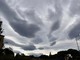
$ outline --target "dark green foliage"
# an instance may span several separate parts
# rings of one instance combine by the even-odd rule
[[[9,49],[10,48],[6,48],[4,49],[0,49],[0,60],[14,60],[14,52]]]
[[[51,52],[49,56],[45,55],[42,55],[38,57],[34,57],[33,55],[29,56],[24,56],[26,55],[17,53],[15,57],[14,54],[14,52],[8,48],[4,48],[6,49],[0,49],[0,60],[65,60],[65,56],[66,58],[67,54],[71,54],[73,58],[69,60],[80,60],[80,52],[76,50],[72,49],[70,49],[66,51],[60,51],[56,54],[55,55],[51,55]]]
[[[0,35],[3,31],[2,30],[2,26],[1,28],[2,24],[2,21],[0,21]]]

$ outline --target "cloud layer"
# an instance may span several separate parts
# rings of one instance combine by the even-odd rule
[[[72,48],[76,48],[75,46],[75,41],[74,41],[77,36],[78,38],[78,36],[80,32],[80,23],[79,19],[80,21],[79,15],[80,17],[80,3],[79,5],[80,1],[78,0],[25,0],[27,1],[23,0],[19,0],[21,1],[16,0],[12,1],[14,0],[0,0],[0,15],[2,18],[4,30],[5,40],[5,44],[7,45],[11,45],[10,48],[13,44],[14,47],[18,47],[20,48],[19,51],[22,52],[27,50],[31,50],[29,52],[33,51],[34,53],[34,49],[36,51],[42,52],[44,50],[46,51],[48,48],[48,51],[51,51],[52,49],[56,51],[62,49],[66,49],[70,48],[72,46]],[[74,45],[71,45],[69,44],[74,44]],[[69,47],[67,46],[69,45],[71,46]],[[69,43],[72,42],[74,43]],[[67,42],[64,42],[65,41]]]

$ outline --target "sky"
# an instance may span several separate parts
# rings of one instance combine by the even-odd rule
[[[80,0],[0,0],[0,17],[2,22],[3,20],[3,26],[2,24],[3,30],[3,35],[5,35],[4,42],[4,47],[11,47],[15,53],[23,53],[27,55],[32,54],[49,54],[51,51],[53,55],[54,54],[58,52],[58,51],[70,49],[77,49],[77,47],[75,39],[78,37],[79,37],[80,29]],[[79,43],[80,43],[79,39],[78,42]]]

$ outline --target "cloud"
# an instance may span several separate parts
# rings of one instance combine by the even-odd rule
[[[75,26],[73,26],[75,27],[71,29],[69,33],[70,34],[68,34],[71,39],[78,37],[80,33],[80,23],[79,23]]]
[[[60,21],[56,21],[52,26],[51,28],[51,32],[57,30],[60,26]]]
[[[8,44],[16,46],[18,46],[18,44],[13,41],[9,39],[4,39],[4,44]]]
[[[50,46],[52,46],[56,44],[56,42],[55,41],[51,43]]]
[[[72,49],[70,48],[75,49],[77,49],[75,42],[75,39],[71,40],[67,40],[63,41],[57,41],[56,45],[51,47],[53,48],[51,49],[57,50],[61,50]]]
[[[3,14],[10,24],[11,26],[15,31],[16,32],[21,35],[27,37],[31,38],[34,37],[36,32],[40,30],[40,29],[37,25],[33,24],[28,24],[28,22],[23,20],[18,16],[16,12],[7,5],[5,1],[0,1],[0,10],[2,14]]]
[[[70,8],[70,15],[72,16],[76,15],[80,15],[80,0],[72,0],[72,2]]]
[[[42,19],[41,19],[35,10],[29,9],[27,12],[27,9],[24,13],[27,19],[32,22],[38,25],[43,25]]]
[[[35,37],[32,41],[33,43],[38,44],[43,42],[43,39],[39,37]]]
[[[55,2],[55,3],[52,9],[50,8],[48,8],[48,20],[53,21],[53,22],[61,19],[62,15],[62,8],[60,3],[59,2]],[[58,5],[58,3],[59,3],[59,4]],[[53,10],[54,10],[54,11],[53,12]]]
[[[37,48],[32,44],[30,44],[26,45],[28,44],[23,45],[19,44],[18,43],[13,41],[9,39],[5,39],[4,42],[4,44],[12,45],[18,47],[22,48],[24,50],[35,50]]]
[[[40,29],[37,25],[33,24],[27,24],[27,22],[25,21],[17,21],[15,22],[11,22],[11,24],[15,31],[21,35],[26,37],[30,38],[34,37],[36,32],[40,30]]]
[[[6,20],[13,21],[15,17],[17,18],[18,17],[16,13],[15,14],[14,10],[9,7],[11,6],[8,6],[4,0],[0,0],[0,13],[1,13],[8,19]]]
[[[48,18],[51,22],[51,20],[54,21],[57,19],[55,15],[55,13],[56,12],[52,11],[52,9],[48,9]]]
[[[5,20],[8,22],[7,25],[5,21],[2,23],[5,23],[6,24],[5,27],[4,27],[7,33],[6,34],[7,38],[13,38],[10,40],[6,40],[5,44],[12,46],[18,47],[22,49],[23,50],[30,50],[34,52],[34,50],[38,51],[39,49],[41,53],[41,50],[50,51],[51,49],[56,51],[57,50],[62,49],[66,49],[72,47],[73,49],[75,44],[74,42],[70,43],[68,43],[72,41],[71,39],[76,38],[80,32],[80,30],[79,32],[80,26],[79,28],[80,23],[77,24],[76,22],[77,16],[76,18],[76,14],[79,18],[80,13],[79,11],[80,9],[80,5],[79,7],[80,1],[78,0],[25,0],[27,1],[23,0],[18,1],[18,0],[11,1],[11,3],[5,0],[0,0],[0,14],[3,18]],[[70,40],[67,40],[67,42],[64,40],[68,39],[68,35],[70,39]],[[21,44],[18,43],[20,42]],[[75,25],[76,23],[77,25]],[[8,26],[9,24],[9,28]],[[10,30],[11,29],[13,30]]]
[[[41,50],[45,49],[42,47],[37,48],[40,50]]]
[[[65,40],[65,42],[63,41],[57,41],[57,43],[55,45],[51,46],[44,46],[39,48],[42,48],[42,50],[48,50],[46,51],[53,49],[51,50],[59,51],[63,50],[70,49],[72,48],[77,49],[75,42],[74,38],[73,40]]]
[[[29,55],[34,55],[32,56],[38,57],[44,54],[40,53],[29,53]]]
[[[27,45],[23,46],[22,45],[22,49],[27,50],[35,50],[37,48],[32,44],[30,45],[25,46]]]
[[[53,36],[51,36],[49,41],[52,42],[56,40],[57,40],[57,38]]]
[[[50,28],[51,26],[49,34],[51,37],[52,32],[53,32],[59,29],[61,24],[61,21],[63,20],[61,20],[63,12],[62,14],[62,7],[60,3],[60,2],[55,1],[55,3],[53,7],[54,8],[48,8],[48,21],[51,21],[51,25]]]

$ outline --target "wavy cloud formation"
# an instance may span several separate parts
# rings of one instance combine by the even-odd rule
[[[28,45],[24,44],[26,45],[21,45],[11,40],[7,39],[5,39],[4,42],[6,44],[16,46],[22,48],[24,50],[35,50],[37,48],[35,46],[31,44]]]
[[[1,10],[0,8],[1,12],[2,13],[3,13],[5,17],[9,22],[12,28],[18,33],[23,36],[28,37],[33,37],[35,35],[35,31],[36,32],[41,29],[36,25],[34,24],[28,24],[27,21],[25,21],[19,18],[16,12],[11,9],[6,3],[7,2],[0,1]],[[5,9],[4,10],[4,8],[5,8]]]
[[[16,0],[12,1],[14,0],[0,0],[0,16],[2,17],[3,21],[4,33],[6,40],[7,38],[10,39],[5,41],[9,43],[5,43],[5,44],[10,46],[11,48],[13,44],[15,48],[18,47],[22,48],[21,49],[17,49],[21,52],[28,50],[32,50],[28,52],[30,52],[30,53],[35,51],[42,52],[48,50],[48,52],[53,50],[57,51],[62,49],[63,51],[63,49],[74,48],[76,49],[75,45],[75,41],[74,41],[77,36],[78,38],[79,32],[80,34],[80,29],[79,24],[80,26],[80,22],[79,19],[80,21],[79,15],[80,17],[80,3],[79,5],[80,1],[78,0],[25,0],[27,1],[23,0],[19,0],[21,1]],[[20,43],[22,44],[17,44]]]

